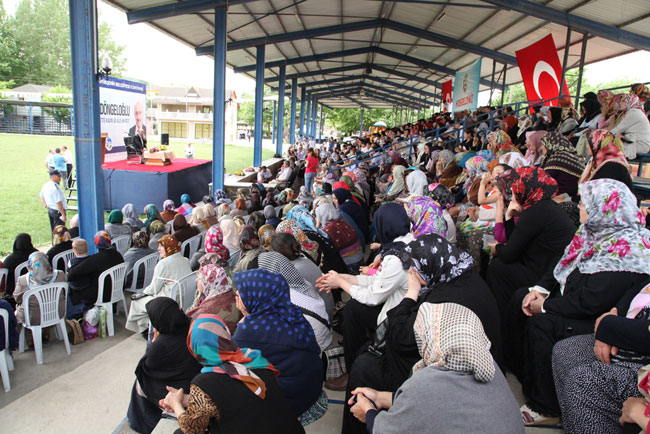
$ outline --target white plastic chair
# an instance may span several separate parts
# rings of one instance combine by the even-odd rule
[[[115,237],[115,238],[111,240],[111,244],[115,246],[118,251],[123,257],[129,248],[131,244],[131,236],[126,235],[122,235],[122,236]]]
[[[3,309],[0,309],[0,316],[3,320],[5,333],[4,340],[5,338],[5,347],[0,353],[0,374],[4,387],[5,392],[10,391],[10,386],[9,371],[13,371],[14,369],[13,359],[9,350],[9,315],[7,311]]]
[[[199,250],[201,243],[202,235],[198,234],[184,241],[181,245],[181,251],[183,256],[189,259],[191,258],[193,254]],[[188,252],[186,255],[186,247]]]
[[[71,249],[64,251],[54,256],[52,260],[52,264],[51,264],[53,269],[57,269],[57,266],[60,260],[64,260],[64,270],[67,274],[68,268],[68,264],[70,260],[74,257],[74,251]]]
[[[122,301],[124,309],[125,315],[126,316],[128,312],[123,290],[124,288],[124,281],[126,273],[127,264],[123,263],[110,268],[102,273],[100,275],[98,279],[98,296],[95,305],[103,307],[107,312],[107,325],[109,337],[114,335],[113,304]],[[111,297],[109,301],[103,303],[104,285],[107,275],[111,277]]]
[[[17,266],[14,271],[15,284],[17,285],[20,276],[28,272],[28,261],[25,261]],[[23,272],[24,270],[26,272],[24,273]]]
[[[196,281],[197,273],[191,273],[176,281],[167,279],[167,281],[175,282],[170,291],[170,298],[177,301],[182,310],[185,311],[191,306],[194,300],[197,286]]]
[[[135,262],[132,271],[133,274],[131,286],[128,288],[126,288],[126,291],[133,292],[141,292],[141,290],[150,284],[152,280],[155,266],[160,259],[159,253],[153,253],[142,258]],[[137,281],[141,266],[144,267],[144,279],[143,283],[142,288],[137,289]]]
[[[66,299],[68,291],[68,283],[55,283],[44,285],[26,291],[23,296],[23,303],[25,320],[19,336],[19,352],[24,352],[25,346],[25,330],[30,329],[32,333],[36,357],[37,364],[43,364],[42,343],[42,329],[55,325],[59,337],[63,337],[67,354],[71,354],[70,345],[66,329],[65,318]],[[29,305],[30,297],[36,297],[40,308],[40,325],[32,325],[29,313]],[[59,315],[59,303],[63,303],[63,315]],[[65,294],[60,301],[62,291]]]
[[[8,269],[4,268],[0,268],[0,287],[2,287],[3,281],[5,285],[7,284],[8,274]]]

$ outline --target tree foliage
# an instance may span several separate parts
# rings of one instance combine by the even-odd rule
[[[47,93],[42,96],[42,100],[48,102],[54,102],[72,104],[72,91],[64,86],[57,86],[50,89]],[[53,117],[58,123],[70,124],[71,119],[70,116],[70,109],[63,107],[49,107],[43,109],[48,115]]]
[[[22,0],[17,7],[15,17],[9,17],[0,8],[0,80],[13,80],[17,86],[28,83],[48,85],[63,85],[71,88],[71,63],[69,7],[67,0]],[[113,63],[113,75],[119,76],[124,69],[125,60],[122,55],[124,47],[117,44],[111,37],[111,27],[106,23],[101,23],[98,27],[98,41],[100,53],[109,55]]]

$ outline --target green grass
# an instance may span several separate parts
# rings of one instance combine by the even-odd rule
[[[47,213],[39,198],[40,189],[49,178],[45,166],[45,158],[49,149],[66,145],[74,152],[74,142],[72,137],[61,137],[26,135],[0,134],[0,196],[2,203],[0,207],[0,256],[4,256],[11,252],[15,235],[21,232],[29,232],[35,246],[48,244],[51,238]],[[226,145],[226,168],[228,173],[253,165],[253,148]],[[193,143],[196,158],[211,159],[212,153],[212,145],[205,143]],[[184,157],[184,143],[172,142],[170,147],[179,158]],[[271,158],[273,154],[271,150],[263,149],[263,159]]]

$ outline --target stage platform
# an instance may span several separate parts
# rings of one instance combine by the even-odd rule
[[[212,160],[190,159],[177,158],[168,166],[152,166],[140,164],[130,164],[129,161],[138,161],[138,159],[124,160],[106,163],[101,166],[103,170],[105,210],[120,209],[127,203],[133,203],[139,213],[143,212],[145,206],[150,203],[155,204],[162,212],[162,202],[167,199],[172,199],[176,207],[180,206],[180,196],[185,193],[189,194],[193,202],[199,202],[204,195],[209,194],[208,186],[211,181],[212,173]]]

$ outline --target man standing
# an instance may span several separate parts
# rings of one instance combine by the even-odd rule
[[[65,225],[66,217],[66,210],[67,206],[63,192],[58,184],[61,182],[61,175],[58,171],[54,170],[50,172],[50,181],[46,182],[42,188],[40,194],[41,201],[48,210],[48,215],[51,227],[51,232],[57,225]]]
[[[66,168],[67,180],[66,184],[67,188],[70,188],[72,179],[73,157],[72,152],[66,147],[68,146],[63,146],[62,149],[66,164]]]
[[[54,170],[58,171],[60,173],[61,177],[64,181],[63,187],[66,188],[67,172],[67,167],[66,163],[65,158],[62,154],[60,148],[56,148],[55,153],[53,159]]]
[[[45,160],[45,165],[48,172],[54,170],[54,165],[53,161],[54,155],[54,149],[49,149],[48,154]]]

